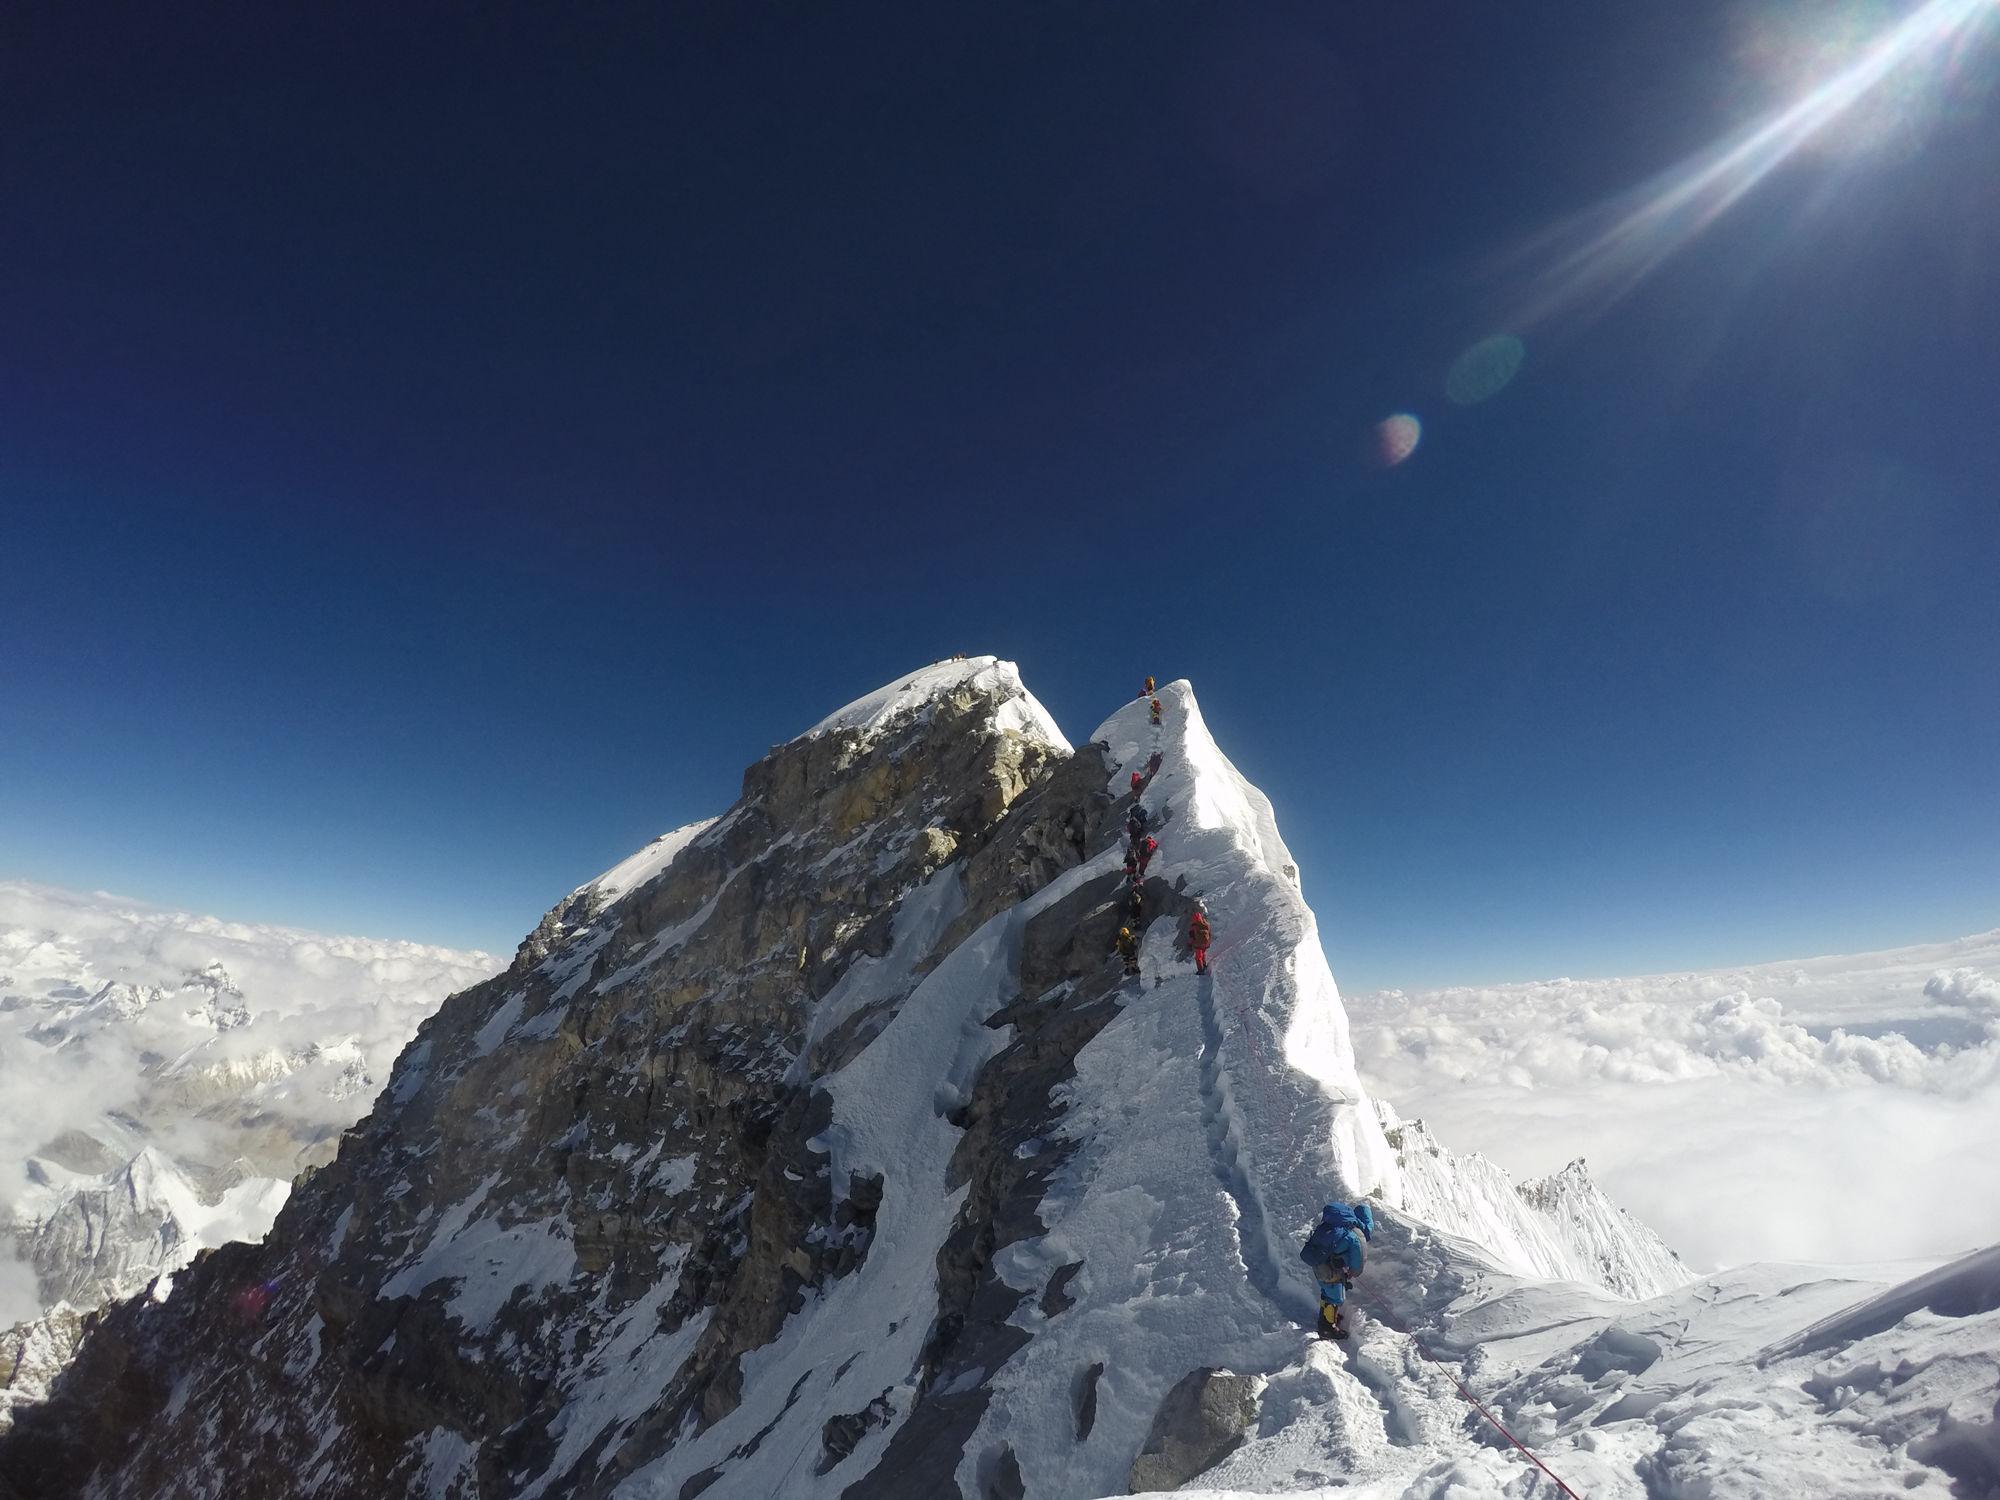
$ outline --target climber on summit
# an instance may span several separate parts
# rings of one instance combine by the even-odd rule
[[[1140,697],[1149,698],[1155,694],[1155,677],[1149,674],[1144,678],[1144,687]]]
[[[1160,701],[1157,697],[1152,697],[1150,704],[1151,725],[1158,727],[1161,723],[1162,707]]]
[[[1364,1268],[1365,1256],[1363,1237],[1371,1239],[1375,1221],[1371,1206],[1365,1202],[1348,1205],[1329,1203],[1299,1253],[1302,1260],[1311,1268],[1319,1286],[1320,1300],[1318,1331],[1321,1338],[1343,1339],[1349,1336],[1340,1312],[1355,1276]]]
[[[1202,907],[1197,904],[1190,918],[1188,937],[1198,974],[1208,973],[1207,951],[1211,940],[1210,926]]]
[[[1138,957],[1138,943],[1130,926],[1121,926],[1115,944],[1117,952],[1123,961],[1124,973],[1128,976],[1137,976],[1140,972]]]

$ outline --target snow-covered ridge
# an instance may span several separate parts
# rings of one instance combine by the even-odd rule
[[[1300,1142],[1287,1166],[1271,1171],[1271,1191],[1280,1198],[1286,1226],[1310,1222],[1335,1188],[1354,1196],[1372,1192],[1395,1204],[1402,1197],[1395,1162],[1362,1085],[1340,995],[1319,940],[1317,920],[1302,898],[1296,862],[1280,835],[1269,799],[1237,771],[1212,737],[1186,679],[1161,686],[1163,724],[1155,731],[1146,701],[1134,701],[1110,716],[1091,737],[1111,751],[1114,792],[1159,749],[1163,758],[1142,799],[1159,822],[1161,877],[1203,897],[1216,937],[1218,1019],[1224,1048],[1241,1048],[1249,1082],[1236,1107],[1258,1114],[1244,1123],[1249,1140],[1261,1143]],[[1328,1153],[1311,1173],[1298,1172],[1300,1149]]]
[[[667,867],[682,849],[713,827],[718,819],[712,817],[687,824],[666,833],[570,893],[569,903],[586,897],[599,905],[607,905],[644,884]]]
[[[947,693],[963,691],[992,697],[997,704],[995,722],[1000,728],[1035,737],[1067,753],[1071,747],[1052,717],[1026,688],[1014,663],[991,656],[949,658],[901,677],[835,711],[806,732],[806,738],[844,731],[869,740],[900,719],[924,712],[929,704]]]
[[[1456,1158],[1372,1100],[1274,809],[1223,756],[1185,682],[1114,712],[1080,754],[1057,760],[1005,723],[1013,684],[955,662],[934,691],[870,694],[831,735],[788,742],[751,767],[738,805],[615,899],[554,912],[506,975],[445,1005],[398,1062],[393,1087],[331,1165],[298,1190],[266,1244],[190,1268],[165,1304],[128,1303],[84,1346],[68,1391],[0,1453],[74,1489],[98,1462],[100,1491],[219,1500],[277,1469],[300,1496],[463,1495],[500,1475],[509,1494],[725,1500],[1076,1500],[1194,1482],[1234,1491],[1538,1498],[1550,1488],[1471,1417],[1457,1378],[1591,1496],[1944,1493],[1984,1462],[1996,1385],[1991,1316],[1958,1274],[1832,1326],[1827,1320],[1900,1276],[1751,1267],[1635,1302],[1672,1256],[1573,1166],[1518,1188],[1476,1152]],[[1371,1194],[1381,1211],[1346,1346],[1312,1339],[1316,1294],[1295,1248],[1326,1198]],[[1121,864],[1127,813],[1137,801],[1157,842],[1136,921]],[[1213,918],[1212,974],[1196,976],[1181,937],[1197,899]],[[210,1336],[250,1288],[261,1323],[252,1338]],[[1127,977],[1110,950],[1121,921],[1139,929],[1138,974]],[[287,1401],[262,1399],[282,1369]]]
[[[1517,1185],[1504,1170],[1476,1152],[1456,1156],[1437,1141],[1421,1120],[1402,1121],[1389,1104],[1378,1101],[1377,1110],[1402,1172],[1405,1211],[1435,1228],[1469,1241],[1501,1267],[1517,1275],[1583,1283],[1635,1301],[1655,1297],[1687,1283],[1695,1276],[1650,1228],[1611,1202],[1594,1182],[1580,1159],[1542,1178]]]

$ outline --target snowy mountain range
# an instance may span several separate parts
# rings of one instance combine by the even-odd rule
[[[1470,1240],[1508,1269],[1543,1278],[1583,1282],[1628,1299],[1643,1300],[1680,1287],[1694,1275],[1652,1230],[1615,1205],[1594,1182],[1580,1157],[1555,1173],[1516,1186],[1503,1170],[1477,1153],[1461,1156],[1446,1151],[1421,1120],[1402,1122],[1388,1103],[1376,1102],[1387,1140],[1396,1150],[1402,1182],[1402,1208],[1437,1228]]]
[[[708,1496],[1083,1500],[1126,1493],[1553,1496],[1981,1494],[1999,1478],[2000,1250],[1941,1266],[1747,1266],[1699,1278],[1576,1161],[1524,1184],[1369,1096],[1334,982],[1270,804],[1222,754],[1186,682],[1121,707],[1075,749],[1004,661],[940,662],[859,700],[751,766],[734,807],[665,838],[561,901],[498,976],[455,995],[423,1023],[333,1162],[300,1182],[264,1241],[199,1254],[164,1298],[126,1301],[97,1318],[46,1404],[22,1409],[0,1448],[0,1496]],[[1380,1214],[1348,1344],[1313,1338],[1316,1295],[1295,1248],[1326,1199],[1370,1197]],[[1162,846],[1142,885],[1138,976],[1124,977],[1111,941],[1130,911],[1121,853],[1135,803]],[[1196,974],[1181,935],[1198,898],[1215,926],[1211,974]]]
[[[339,1133],[366,1109],[405,1042],[448,992],[483,979],[500,965],[487,955],[217,921],[112,898],[11,882],[0,884],[0,1326],[19,1325],[0,1364],[0,1427],[17,1401],[38,1397],[53,1352],[72,1342],[80,1313],[141,1290],[209,1246],[261,1237],[284,1202],[296,1173],[331,1159]]]

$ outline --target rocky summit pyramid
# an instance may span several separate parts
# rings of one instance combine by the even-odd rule
[[[1580,1167],[1524,1189],[1370,1102],[1357,1075],[1338,994],[1270,805],[1217,748],[1186,682],[1121,708],[1074,750],[1007,662],[978,658],[935,664],[844,708],[748,768],[739,801],[716,819],[670,833],[557,904],[499,977],[454,996],[423,1027],[331,1164],[300,1181],[267,1240],[203,1253],[163,1300],[139,1298],[96,1318],[48,1404],[24,1410],[0,1450],[0,1481],[22,1496],[186,1497],[815,1496],[1069,1500],[1224,1479],[1263,1492],[1341,1482],[1380,1492],[1544,1494],[1520,1456],[1473,1430],[1445,1365],[1477,1367],[1550,1437],[1626,1400],[1665,1342],[1618,1311],[1691,1279],[1650,1232],[1605,1202]],[[1351,1348],[1312,1339],[1317,1294],[1295,1248],[1325,1200],[1369,1195],[1383,1210]],[[1143,804],[1161,848],[1146,874],[1136,978],[1112,953],[1130,899],[1123,854],[1133,806]],[[1212,973],[1197,976],[1182,938],[1197,898],[1213,921]],[[1653,1438],[1664,1394],[1628,1411]]]

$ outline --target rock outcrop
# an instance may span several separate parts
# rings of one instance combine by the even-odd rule
[[[93,1318],[72,1368],[0,1445],[0,1478],[23,1493],[180,1500],[434,1496],[1078,1500],[1191,1477],[1222,1461],[1252,1422],[1265,1378],[1296,1363],[1315,1299],[1295,1242],[1330,1194],[1405,1200],[1404,1174],[1355,1070],[1339,998],[1269,804],[1216,747],[1185,682],[1162,688],[1163,723],[1129,703],[1074,751],[1004,662],[943,662],[851,705],[748,768],[739,801],[716,819],[672,833],[557,903],[501,975],[453,996],[425,1023],[331,1163],[301,1181],[266,1241],[202,1254],[162,1300],[135,1300]],[[1393,1285],[1447,1298],[1480,1273],[1441,1237],[1391,1219],[1377,1239]],[[1125,974],[1112,939],[1132,908],[1119,851],[1136,801],[1162,845],[1143,887],[1137,976]],[[1213,971],[1196,975],[1183,936],[1197,898],[1216,927]]]
[[[864,1051],[921,980],[966,935],[1117,838],[1102,752],[1074,754],[1007,665],[983,661],[945,671],[901,702],[781,745],[745,772],[742,799],[638,886],[607,901],[598,881],[550,912],[502,976],[453,997],[416,1035],[372,1113],[345,1136],[337,1160],[304,1183],[267,1244],[202,1256],[165,1305],[130,1304],[101,1321],[62,1392],[7,1449],[5,1471],[62,1486],[95,1469],[117,1494],[204,1493],[184,1459],[201,1450],[233,1494],[379,1494],[434,1471],[444,1433],[482,1493],[508,1493],[534,1475],[552,1493],[597,1493],[742,1401],[745,1356],[770,1343],[807,1298],[867,1260],[882,1183],[853,1174],[833,1190],[824,1145],[830,1106],[815,1082]],[[1009,1089],[1046,1097],[1109,982],[1101,973],[1089,994],[1066,992],[1035,1046],[1017,1045],[957,1112],[968,1132],[954,1171],[979,1185],[978,1221],[940,1259],[942,1290],[918,1400],[953,1363],[965,1327],[1006,1344],[992,1311],[991,1254],[1032,1217],[1034,1166],[1008,1154],[1037,1117],[1025,1111],[999,1130]],[[678,1356],[617,1420],[585,1428],[572,1404],[580,1383],[611,1371],[621,1345],[671,1340]],[[819,1463],[835,1466],[885,1417],[890,1392],[857,1392],[853,1412],[827,1418]],[[275,1357],[300,1398],[277,1411],[255,1394]],[[173,1402],[194,1345],[209,1394],[197,1410]]]
[[[1193,1370],[1170,1390],[1156,1417],[1130,1475],[1130,1493],[1173,1490],[1213,1467],[1237,1447],[1255,1419],[1259,1381],[1252,1377],[1206,1368]]]

